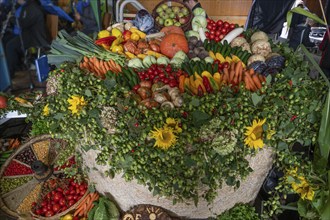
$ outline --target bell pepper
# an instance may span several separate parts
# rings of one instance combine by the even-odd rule
[[[132,32],[128,30],[125,30],[123,33],[123,37],[125,41],[129,40],[131,38]]]
[[[213,78],[219,87],[220,89],[221,85],[221,76],[219,72],[217,72],[213,74]]]
[[[210,83],[209,79],[205,76],[201,77],[203,78],[203,84],[205,88],[207,93],[213,93],[213,90],[210,84]]]
[[[138,41],[140,38],[140,36],[136,33],[132,33],[130,37],[131,40]]]
[[[107,36],[109,37],[106,37],[99,39],[95,41],[95,44],[103,46],[105,49],[109,49],[114,41],[116,40],[116,37],[112,36]]]
[[[117,53],[123,53],[123,49],[124,50],[122,45],[116,45],[112,47],[111,51]]]
[[[106,30],[103,30],[99,32],[98,35],[98,39],[105,38],[105,37],[109,37],[110,36],[110,32]]]
[[[203,71],[201,75],[202,77],[205,76],[208,78],[212,77],[211,73],[207,71]]]
[[[145,33],[141,31],[136,28],[133,28],[133,27],[129,29],[134,35],[134,33],[138,34],[141,39],[145,39],[146,38],[146,34]]]
[[[119,45],[124,41],[123,38],[119,37],[121,38],[117,38],[116,41],[115,39],[111,45],[111,49],[110,47],[111,51],[113,48],[114,47]]]

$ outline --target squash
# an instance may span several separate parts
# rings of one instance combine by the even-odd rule
[[[160,47],[161,53],[170,58],[174,58],[173,57],[177,52],[181,50],[185,53],[188,53],[189,51],[188,42],[185,36],[180,34],[173,33],[173,34],[166,35],[163,39],[160,45]]]
[[[168,35],[174,33],[184,35],[184,31],[182,30],[183,29],[177,26],[166,26],[168,27],[164,27],[159,31],[165,33],[165,35]]]

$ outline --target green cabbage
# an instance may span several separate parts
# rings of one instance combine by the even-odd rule
[[[212,57],[209,56],[205,58],[204,59],[206,63],[210,63],[213,64],[214,60]]]
[[[138,58],[134,58],[130,60],[129,59],[128,66],[129,67],[136,68],[141,69],[139,68],[144,68],[142,61]]]
[[[203,28],[203,30],[205,30],[207,26],[207,22],[206,18],[200,15],[195,16],[192,20],[192,28],[193,30],[198,32],[199,30],[199,28]]]
[[[202,8],[197,8],[193,10],[193,12],[194,16],[198,16],[199,15],[205,17],[206,17],[206,11]]]
[[[157,60],[157,64],[160,65],[165,65],[165,66],[169,64],[170,62],[169,58],[168,58],[164,56],[163,57],[159,57]]]
[[[199,40],[200,38],[199,33],[196,31],[191,30],[186,32],[185,33],[186,38],[188,38],[194,36],[198,38]]]
[[[147,56],[143,59],[143,63],[144,67],[148,68],[149,67],[153,64],[156,64],[157,62],[156,58],[153,56],[149,55]]]

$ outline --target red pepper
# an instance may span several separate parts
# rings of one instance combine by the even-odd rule
[[[213,93],[213,90],[210,84],[209,79],[205,76],[202,77],[203,81],[203,85],[204,85],[207,92],[209,93]]]
[[[201,85],[198,86],[198,91],[197,95],[199,96],[203,96],[204,94],[204,93],[203,89]]]
[[[102,38],[95,41],[95,44],[100,45],[104,44],[108,46],[111,46],[113,41],[117,39],[115,38],[117,37],[111,36],[103,38]]]

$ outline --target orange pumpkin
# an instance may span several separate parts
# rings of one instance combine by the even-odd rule
[[[186,37],[183,35],[174,33],[172,34],[166,35],[163,39],[160,45],[160,49],[162,54],[166,55],[167,57],[172,58],[176,53],[177,52],[181,50],[186,53],[190,52],[189,51],[188,43]]]
[[[175,33],[179,34],[184,35],[184,31],[180,27],[176,26],[172,25],[174,26],[170,26],[164,27],[159,31],[165,33],[165,35],[172,34],[170,33]]]

